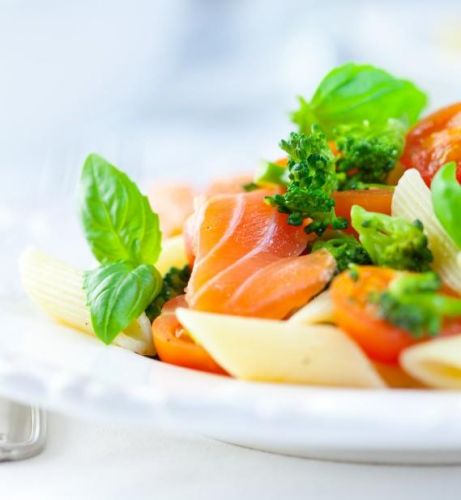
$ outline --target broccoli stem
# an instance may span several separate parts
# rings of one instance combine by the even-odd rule
[[[309,218],[313,220],[305,229],[307,233],[314,232],[320,236],[330,226],[336,229],[342,229],[348,226],[345,219],[336,217],[334,209],[335,203],[331,195],[337,186],[337,181],[333,156],[325,136],[318,127],[314,126],[309,134],[291,133],[289,139],[281,141],[281,147],[288,155],[288,185],[285,193],[267,197],[266,201],[280,212],[288,215],[288,224],[297,226],[302,225],[303,221]]]

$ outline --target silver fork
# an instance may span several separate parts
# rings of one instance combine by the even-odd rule
[[[13,402],[0,397],[0,462],[24,460],[35,456],[43,451],[46,441],[46,416],[44,412],[36,407],[28,406]]]

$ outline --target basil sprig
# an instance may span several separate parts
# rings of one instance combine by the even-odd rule
[[[93,253],[97,260],[103,264],[123,260],[129,260],[136,263],[146,263],[151,264],[157,261],[161,248],[161,238],[158,215],[152,211],[147,197],[143,196],[134,182],[125,174],[96,154],[90,154],[84,164],[81,179],[81,217],[86,237]]]
[[[117,262],[104,265],[94,270],[85,273],[84,284],[92,314],[92,321],[94,329],[101,340],[107,344],[111,343],[117,335],[145,310],[147,306],[160,291],[162,286],[162,279],[158,271],[152,265],[142,264],[136,267],[128,262]]]
[[[418,118],[427,103],[427,95],[410,81],[396,78],[387,72],[370,65],[349,63],[338,67],[329,72],[322,80],[310,101],[300,98],[300,107],[292,116],[293,120],[299,127],[301,132],[305,133],[310,130],[313,123],[317,123],[328,136],[332,137],[335,128],[340,125],[352,125],[366,121],[377,126],[384,125],[390,119],[397,119],[402,121],[408,126],[412,125]]]
[[[146,197],[142,195],[137,186],[122,172],[98,155],[92,154],[85,161],[82,172],[80,186],[80,199],[81,217],[85,235],[93,254],[101,264],[100,268],[84,273],[84,288],[95,334],[105,343],[109,344],[134,320],[141,314],[158,294],[162,287],[162,277],[154,266],[161,252],[161,234],[158,215],[153,212]]]

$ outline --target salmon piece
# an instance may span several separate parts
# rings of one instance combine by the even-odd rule
[[[264,196],[275,193],[270,190],[259,190],[249,193],[216,196],[203,203],[195,215],[195,263],[186,296],[189,306],[194,309],[217,313],[280,319],[286,317],[289,313],[305,304],[310,298],[320,292],[332,277],[336,267],[333,257],[326,250],[309,255],[299,256],[304,252],[310,238],[301,227],[290,226],[287,222],[287,216],[264,203]]]
[[[194,201],[197,197],[198,193],[194,188],[189,185],[181,183],[157,183],[149,189],[148,195],[149,201],[153,210],[159,215],[162,232],[165,237],[170,237],[181,233],[186,222],[194,210]],[[197,198],[204,199],[219,194],[232,194],[244,191],[243,185],[252,181],[252,175],[240,175],[220,178],[211,183],[202,195]]]
[[[244,176],[234,176],[215,181],[208,187],[204,194],[199,195],[194,198],[194,212],[186,220],[183,227],[183,233],[185,242],[186,254],[189,264],[192,267],[194,263],[197,250],[197,239],[196,237],[198,233],[197,226],[197,214],[200,210],[200,206],[204,204],[210,198],[217,195],[241,193],[245,192],[243,188],[244,183],[252,179],[248,176]]]
[[[283,319],[296,309],[306,304],[309,300],[322,291],[333,276],[336,268],[336,263],[329,252],[323,250],[307,255],[281,259],[259,270],[247,279],[235,292],[227,307],[233,310],[238,309],[240,316],[253,316],[256,303],[258,307],[258,317],[278,319]],[[280,285],[273,287],[271,283],[280,283]],[[271,289],[268,294],[268,284]]]
[[[151,187],[148,193],[148,197],[152,208],[159,216],[161,229],[164,237],[170,237],[181,233],[185,222],[189,216],[193,213],[193,201],[196,194],[194,189],[190,186],[185,184],[167,184],[157,183]]]

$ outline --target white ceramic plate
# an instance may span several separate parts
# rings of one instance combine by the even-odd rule
[[[230,378],[205,374],[164,364],[115,347],[107,347],[93,338],[54,324],[39,315],[27,303],[3,300],[0,304],[2,327],[0,334],[0,394],[24,402],[34,403],[72,415],[101,420],[117,420],[127,423],[186,428],[228,442],[263,450],[307,457],[357,461],[399,463],[461,463],[461,396],[456,392],[350,390],[242,382]]]

